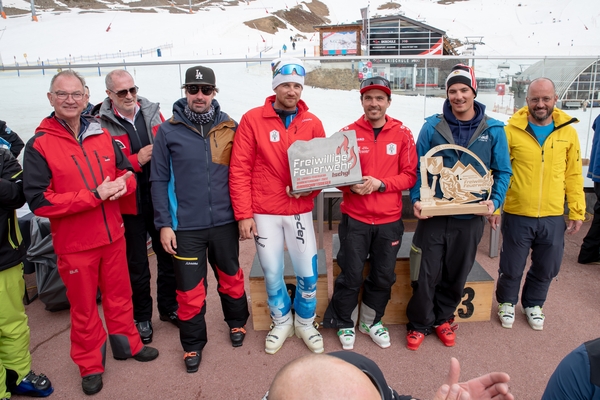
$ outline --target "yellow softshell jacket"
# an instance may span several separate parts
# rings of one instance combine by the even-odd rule
[[[579,139],[577,132],[571,124],[579,121],[559,109],[554,108],[553,117],[555,128],[541,147],[532,130],[528,126],[528,107],[526,106],[515,113],[509,120],[505,128],[513,172],[506,196],[504,211],[512,214],[530,217],[560,216],[564,214],[565,194],[567,199],[570,220],[584,220],[585,200]]]

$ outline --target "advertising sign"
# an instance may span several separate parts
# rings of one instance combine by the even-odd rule
[[[323,33],[322,40],[323,55],[333,55],[340,54],[344,55],[349,54],[357,54],[357,36],[356,31],[349,31],[345,32],[331,32]]]

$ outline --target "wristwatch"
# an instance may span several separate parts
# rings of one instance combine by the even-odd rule
[[[382,181],[381,184],[379,188],[378,187],[378,192],[382,193],[385,192],[386,188],[386,186]]]

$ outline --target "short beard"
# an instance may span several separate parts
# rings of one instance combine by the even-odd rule
[[[535,111],[531,114],[534,119],[539,122],[543,122],[547,120],[552,115],[553,109],[550,109],[543,117],[539,117],[535,112]]]

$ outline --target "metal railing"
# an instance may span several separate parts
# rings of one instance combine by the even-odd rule
[[[533,65],[537,65],[541,76],[546,72],[544,65],[555,67],[557,62],[572,72],[576,59],[588,67],[576,74],[554,74],[557,87],[575,87],[576,98],[564,98],[558,105],[581,121],[576,126],[582,142],[582,153],[586,156],[591,149],[591,124],[600,111],[600,84],[598,64],[600,56],[576,57],[473,56],[414,56],[406,57],[390,56],[380,60],[365,56],[330,57],[303,57],[309,73],[318,69],[334,71],[329,74],[335,78],[339,69],[349,70],[357,77],[353,87],[358,88],[358,76],[368,74],[386,76],[393,86],[394,97],[388,114],[404,121],[416,136],[425,117],[441,111],[441,104],[445,95],[444,81],[451,67],[458,62],[469,63],[474,67],[479,83],[478,101],[482,102],[493,117],[506,121],[513,112],[524,104],[527,81],[537,76],[523,77]],[[236,58],[207,57],[191,60],[175,60],[158,57],[157,49],[171,48],[169,44],[145,50],[148,57],[140,57],[140,53],[112,58],[116,53],[98,60],[82,56],[64,60],[47,60],[39,65],[0,65],[0,77],[4,98],[0,105],[0,119],[7,121],[16,132],[32,134],[41,119],[51,112],[46,96],[50,79],[58,70],[69,68],[77,70],[86,78],[94,104],[105,98],[104,76],[111,70],[121,68],[129,70],[140,88],[140,95],[161,103],[164,116],[169,118],[171,104],[183,95],[181,90],[186,68],[200,64],[211,66],[215,70],[220,90],[218,99],[235,119],[239,120],[244,112],[262,103],[267,95],[271,94],[269,62],[281,54],[272,48],[260,51],[254,57]],[[333,132],[356,118],[362,110],[356,93],[344,91],[332,92],[339,83],[332,78],[333,84],[328,85],[329,90],[319,89],[318,85],[306,86],[303,95],[313,112],[321,118],[328,132]],[[344,106],[349,111],[336,109],[348,98],[352,99],[352,107]],[[339,113],[349,114],[344,116],[345,123],[339,123]],[[330,99],[325,106],[320,106],[320,99]]]

